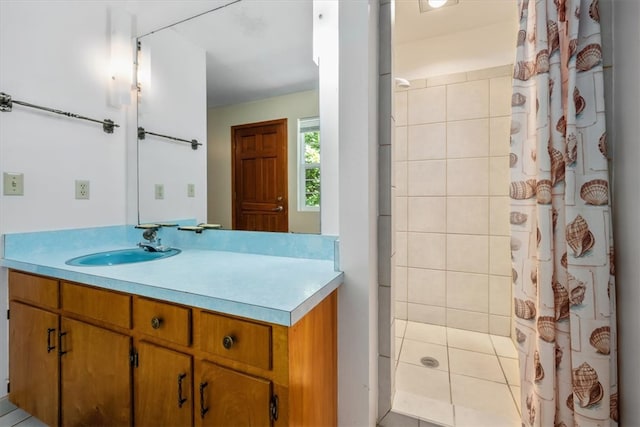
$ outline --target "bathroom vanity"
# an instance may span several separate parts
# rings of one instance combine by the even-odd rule
[[[336,425],[336,291],[332,293],[294,325],[287,327],[143,297],[11,270],[9,274],[10,316],[10,401],[50,425],[112,425],[239,426]]]
[[[78,249],[41,254],[36,251],[13,254],[10,240],[1,264],[9,269],[9,339],[10,401],[49,425],[80,426],[297,426],[337,424],[337,288],[342,280],[342,273],[334,271],[332,262],[261,255],[187,249],[173,258],[124,266],[86,268],[66,266],[60,261],[78,253]],[[283,293],[299,300],[287,302],[289,308],[275,306],[270,300]],[[194,259],[203,264],[199,273],[186,273],[180,265],[194,265]],[[264,287],[254,281],[262,274]],[[315,273],[316,279],[303,278]],[[248,303],[262,301],[261,306]]]

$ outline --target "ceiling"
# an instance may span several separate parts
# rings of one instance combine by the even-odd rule
[[[209,108],[249,101],[317,88],[318,70],[312,59],[312,0],[281,0],[203,1],[142,1],[130,3],[126,10],[136,15],[137,34],[144,35],[161,28],[165,31],[175,31],[207,50],[207,103]],[[202,15],[167,28],[162,28],[198,14]]]
[[[312,0],[141,0],[124,2],[111,0],[136,16],[137,35],[143,35],[197,15],[202,15],[161,31],[176,31],[189,38],[207,50],[207,101],[209,107],[228,105],[310,89],[317,88],[318,71],[312,60]],[[513,20],[515,0],[459,0],[459,4],[425,13],[419,13],[418,0],[395,0],[395,16],[394,43],[401,44]]]
[[[420,13],[418,0],[395,0],[395,15],[394,42],[398,44],[408,43],[417,40],[426,39],[486,26],[505,21],[513,21],[515,10],[515,0],[459,0],[458,4],[423,13]]]

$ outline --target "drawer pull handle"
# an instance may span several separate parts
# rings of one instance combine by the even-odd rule
[[[200,393],[200,414],[202,419],[204,419],[205,415],[209,410],[209,408],[204,406],[205,405],[204,398],[204,389],[208,386],[208,382],[201,382],[199,387]]]
[[[182,381],[186,378],[187,374],[185,373],[180,373],[182,374],[178,374],[178,408],[182,408],[183,404],[188,400],[182,396]]]
[[[47,352],[49,353],[56,348],[54,344],[54,346],[51,345],[51,334],[53,331],[54,333],[56,329],[54,328],[48,328],[47,331]]]
[[[151,325],[153,329],[158,329],[160,328],[163,321],[161,318],[157,317],[153,317],[151,320]]]
[[[273,395],[271,398],[269,407],[270,415],[270,419],[274,421],[277,421],[279,416],[279,399],[277,395]]]
[[[232,336],[231,336],[228,335],[223,338],[222,343],[223,347],[228,350],[233,346],[235,342],[235,338]]]
[[[67,332],[60,332],[59,335],[59,348],[58,352],[59,356],[61,356],[67,353],[67,351],[63,351],[62,345],[63,343],[63,336],[64,338],[67,334]]]

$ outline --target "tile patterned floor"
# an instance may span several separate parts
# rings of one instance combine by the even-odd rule
[[[16,407],[10,402],[5,397],[0,400],[0,427],[48,427],[44,423],[33,417],[24,411]]]
[[[511,427],[520,426],[519,397],[520,391],[517,352],[510,338],[396,319],[395,345],[396,349],[396,392],[392,411],[402,414],[416,416],[420,419],[438,425],[462,427]],[[440,366],[433,368],[425,367],[420,360],[424,356],[436,357]]]

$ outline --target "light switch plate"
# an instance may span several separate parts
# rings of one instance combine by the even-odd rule
[[[160,200],[164,199],[164,185],[162,184],[155,184],[155,198],[156,200]]]
[[[11,195],[16,196],[20,196],[24,195],[24,174],[20,173],[13,173],[3,172],[3,194],[9,196]]]
[[[189,183],[187,186],[187,196],[191,198],[195,197],[195,184]]]

